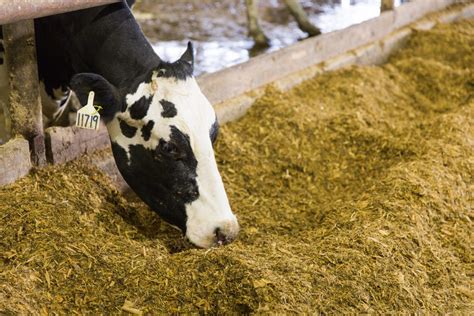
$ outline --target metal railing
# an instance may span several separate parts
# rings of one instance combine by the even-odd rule
[[[0,0],[0,25],[7,24],[23,20],[36,18],[73,11],[79,10],[121,1],[119,0]]]

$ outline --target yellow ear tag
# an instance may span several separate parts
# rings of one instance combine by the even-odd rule
[[[102,107],[98,106],[94,107],[93,103],[94,99],[94,92],[90,91],[87,104],[79,110],[78,110],[76,118],[76,126],[81,128],[97,130],[99,129],[100,115],[98,112]]]

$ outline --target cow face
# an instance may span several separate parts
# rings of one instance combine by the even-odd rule
[[[184,232],[189,240],[196,245],[205,248],[230,242],[236,237],[239,229],[236,217],[231,210],[217,166],[212,146],[218,131],[218,125],[213,107],[202,93],[192,75],[193,67],[192,45],[188,45],[188,49],[179,60],[173,63],[162,63],[141,78],[134,88],[122,95],[103,79],[91,74],[78,74],[72,81],[73,90],[89,92],[80,87],[89,86],[98,96],[98,91],[111,91],[97,98],[103,107],[111,142],[116,163],[124,178],[133,190],[155,211],[164,219]],[[117,102],[120,110],[112,110],[106,106],[107,102]]]

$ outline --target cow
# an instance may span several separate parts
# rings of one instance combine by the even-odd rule
[[[214,155],[213,145],[218,134],[219,126],[214,109],[201,91],[193,75],[194,61],[193,48],[191,42],[179,59],[173,62],[164,61],[155,52],[143,34],[130,9],[133,2],[129,0],[103,6],[36,19],[35,24],[39,77],[44,83],[49,96],[54,96],[58,106],[69,97],[68,87],[74,91],[82,105],[86,104],[90,90],[95,92],[95,104],[101,107],[99,112],[107,127],[116,164],[123,177],[133,191],[154,211],[167,222],[180,229],[189,241],[198,247],[207,248],[229,243],[235,239],[239,230],[239,224],[231,209]]]

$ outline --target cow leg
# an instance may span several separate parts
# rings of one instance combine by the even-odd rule
[[[256,46],[269,46],[269,39],[264,33],[259,24],[258,19],[258,0],[246,0],[247,18],[249,34],[254,40]]]
[[[381,12],[389,10],[393,10],[394,8],[394,0],[382,0],[381,3]]]
[[[298,0],[283,0],[290,13],[292,14],[301,30],[307,33],[311,36],[315,36],[321,34],[321,30],[310,22],[308,16],[307,16]]]

